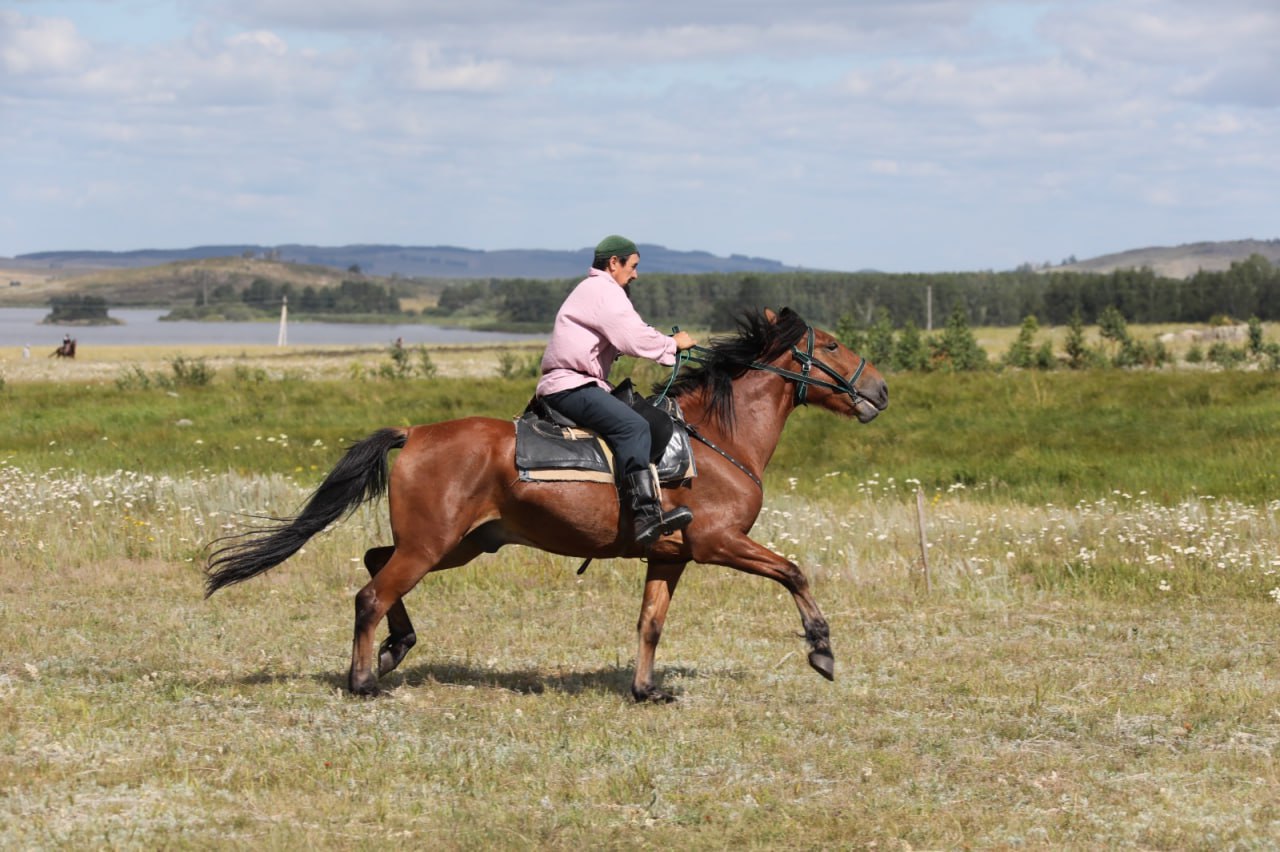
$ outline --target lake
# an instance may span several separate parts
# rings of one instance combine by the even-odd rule
[[[151,309],[112,309],[109,315],[125,324],[110,326],[78,326],[40,325],[50,311],[46,308],[0,308],[0,346],[31,346],[33,353],[51,351],[59,345],[64,334],[71,334],[79,346],[216,344],[249,345],[273,345],[277,342],[279,327],[277,322],[233,322],[159,321],[167,311]],[[549,335],[475,331],[413,323],[389,324],[290,322],[287,329],[287,343],[291,346],[367,345],[390,345],[399,337],[405,345],[497,343],[544,339]]]

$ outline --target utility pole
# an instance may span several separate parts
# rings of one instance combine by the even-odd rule
[[[277,346],[282,347],[286,346],[287,342],[287,295],[282,296],[282,305],[278,335]]]

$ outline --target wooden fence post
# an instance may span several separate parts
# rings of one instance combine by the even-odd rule
[[[931,592],[931,577],[927,550],[928,546],[925,516],[925,500],[923,488],[917,487],[917,513],[919,542],[921,554],[921,565],[925,582],[926,592]]]

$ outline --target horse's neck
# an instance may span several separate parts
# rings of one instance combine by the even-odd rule
[[[698,412],[696,416],[686,416],[700,430],[758,475],[762,474],[777,446],[788,416],[793,409],[788,385],[776,376],[760,372],[749,372],[733,383],[734,411],[732,429],[724,428],[710,414],[705,396],[698,401]]]

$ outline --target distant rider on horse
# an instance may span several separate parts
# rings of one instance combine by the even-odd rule
[[[692,519],[692,511],[681,505],[666,513],[661,510],[659,485],[649,466],[651,444],[649,423],[624,402],[613,396],[607,378],[612,365],[620,354],[649,359],[666,366],[674,365],[677,352],[693,347],[697,342],[683,330],[669,338],[644,322],[629,300],[629,286],[637,277],[639,254],[634,242],[614,234],[603,239],[596,247],[591,271],[568,296],[556,315],[553,330],[541,363],[541,377],[535,392],[549,407],[602,436],[612,450],[622,475],[621,496],[628,502],[634,518],[634,539],[645,547],[663,534],[684,528]]]

